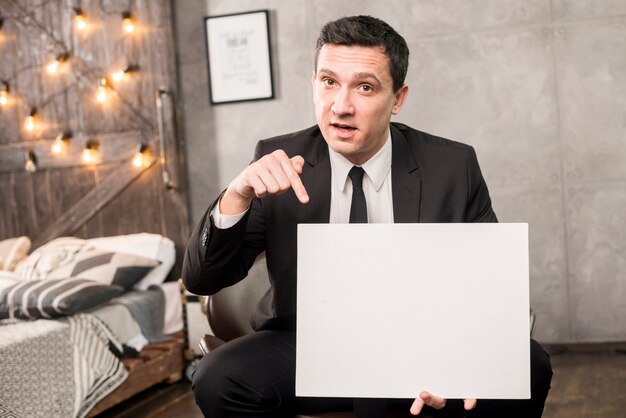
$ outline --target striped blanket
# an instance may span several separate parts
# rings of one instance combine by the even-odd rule
[[[109,343],[121,350],[121,345],[100,319],[90,314],[79,314],[58,320],[41,319],[34,321],[6,320],[0,322],[0,411],[6,410],[21,418],[39,417],[44,418],[85,417],[96,403],[120,385],[126,378],[128,374],[123,365],[109,350]]]

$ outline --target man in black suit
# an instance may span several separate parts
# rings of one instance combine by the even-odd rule
[[[302,131],[258,142],[253,162],[240,173],[209,209],[192,234],[185,257],[183,277],[188,290],[200,294],[212,294],[244,278],[258,254],[265,251],[271,286],[252,319],[254,334],[233,341],[204,357],[195,373],[193,383],[196,400],[205,415],[212,417],[275,416],[296,411],[355,409],[360,416],[384,416],[388,406],[385,400],[315,399],[295,397],[296,233],[298,223],[345,223],[360,218],[369,223],[448,222],[497,222],[474,150],[469,146],[427,134],[389,120],[402,109],[409,87],[404,83],[409,53],[405,40],[383,21],[367,16],[345,17],[325,25],[318,39],[312,83],[317,125]],[[531,341],[531,399],[523,401],[494,401],[466,399],[462,404],[469,416],[540,417],[549,388],[552,373],[547,355],[536,342]],[[444,411],[452,409],[454,403],[424,391],[414,401],[396,402],[416,415],[424,408]]]

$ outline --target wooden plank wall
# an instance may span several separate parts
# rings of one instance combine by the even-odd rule
[[[9,85],[10,100],[6,106],[0,106],[0,239],[27,234],[37,246],[57,236],[70,235],[85,238],[144,232],[160,233],[172,239],[176,244],[179,259],[172,277],[179,275],[182,255],[189,233],[184,163],[175,124],[176,81],[171,3],[167,0],[1,0],[0,5],[0,79]],[[99,164],[87,166],[79,160],[82,150],[89,139],[98,141],[101,160]],[[138,169],[129,164],[139,143],[149,144],[154,157],[146,167]],[[56,136],[63,131],[71,131],[73,135],[65,155],[53,156],[48,149]],[[51,75],[46,71],[47,64],[64,52],[70,56],[57,75]],[[164,155],[161,149],[156,100],[160,88],[166,93],[162,94]],[[98,79],[109,77],[108,99],[101,104],[95,99]],[[112,72],[126,65],[139,67],[117,84],[110,79]],[[24,154],[30,150],[37,156],[38,170],[32,174],[24,169]],[[122,28],[122,13],[130,11],[136,24],[136,31],[128,35]],[[74,21],[76,7],[81,8],[88,20],[88,29],[79,32]],[[37,107],[37,128],[30,133],[24,127],[24,122],[32,107]],[[175,187],[166,187],[163,177],[164,168]]]

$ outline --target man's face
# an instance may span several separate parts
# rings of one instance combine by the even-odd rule
[[[391,116],[398,113],[408,93],[408,88],[405,84],[397,92],[393,92],[393,82],[389,67],[389,61],[381,47],[369,47],[326,44],[320,50],[316,70],[313,75],[312,80],[316,119],[323,135],[330,148],[339,153],[355,164],[362,164],[377,153],[386,141]]]

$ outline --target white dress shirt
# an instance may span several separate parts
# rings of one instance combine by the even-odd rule
[[[363,179],[363,189],[367,207],[368,223],[393,223],[393,208],[391,178],[392,146],[390,135],[388,135],[388,139],[380,150],[361,166],[365,172]],[[330,223],[349,223],[349,218],[352,195],[352,182],[348,176],[349,172],[354,165],[345,157],[329,148],[329,154],[331,166],[331,194]]]
[[[368,223],[393,223],[393,207],[391,177],[392,147],[391,135],[389,131],[387,140],[381,149],[372,157],[361,166],[365,172],[363,180],[363,188],[367,206]],[[340,154],[329,148],[329,153],[331,168],[331,203],[329,223],[349,223],[349,217],[352,195],[352,183],[348,176],[350,169],[355,165]],[[246,213],[234,215],[221,214],[218,203],[212,211],[214,225],[220,229],[225,229],[235,225]]]

